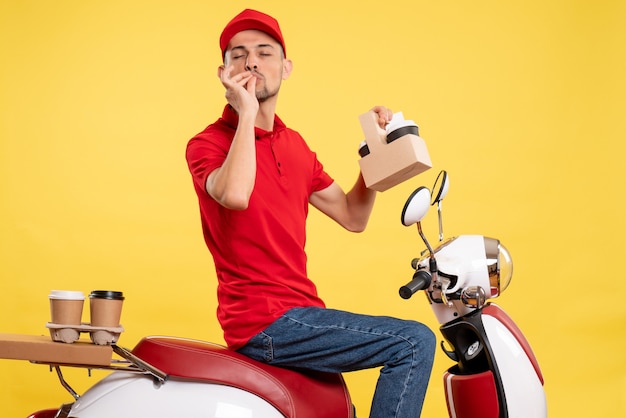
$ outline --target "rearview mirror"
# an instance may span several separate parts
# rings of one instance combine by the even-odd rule
[[[419,222],[424,218],[429,209],[431,197],[430,192],[426,187],[421,186],[412,193],[407,200],[402,211],[401,218],[402,225],[409,226]]]

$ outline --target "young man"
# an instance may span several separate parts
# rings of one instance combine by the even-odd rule
[[[394,318],[369,316],[328,309],[318,295],[314,283],[307,277],[305,246],[305,224],[310,203],[349,231],[364,231],[373,207],[376,192],[366,188],[361,175],[347,195],[331,178],[300,135],[287,127],[275,113],[278,95],[282,81],[288,78],[292,70],[292,62],[287,58],[284,39],[277,21],[266,14],[247,9],[231,20],[224,29],[219,40],[224,64],[218,67],[218,75],[225,89],[226,105],[221,118],[190,140],[186,156],[199,202],[204,238],[214,259],[218,281],[218,317],[229,347],[255,359],[278,366],[338,373],[382,366],[371,409],[371,417],[416,417],[420,414],[433,362],[435,341],[433,333],[423,324]],[[393,115],[385,107],[375,107],[380,126],[384,127]]]

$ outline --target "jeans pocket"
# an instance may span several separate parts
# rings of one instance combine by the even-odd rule
[[[260,348],[262,348],[262,355],[265,362],[270,363],[272,362],[274,358],[273,341],[271,336],[263,332],[258,334]]]

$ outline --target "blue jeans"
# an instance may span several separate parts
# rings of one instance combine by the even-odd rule
[[[380,316],[371,316],[314,307],[291,309],[262,332],[253,337],[239,352],[259,361],[282,367],[313,370],[335,373],[341,373],[382,366],[372,403],[370,417],[381,418],[393,417],[400,418],[415,418],[420,416],[434,358],[435,336],[431,330],[419,322]]]

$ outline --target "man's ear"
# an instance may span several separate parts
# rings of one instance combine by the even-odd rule
[[[219,79],[220,78],[221,79],[222,74],[225,69],[225,66],[224,65],[220,65],[218,68],[217,74]]]
[[[283,70],[282,79],[284,80],[288,79],[293,69],[293,65],[292,61],[288,59],[284,59],[283,62]]]

